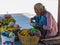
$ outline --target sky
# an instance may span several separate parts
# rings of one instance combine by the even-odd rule
[[[46,8],[46,11],[47,9],[50,13],[51,12],[57,22],[58,9],[58,0],[0,0],[0,14],[6,14],[8,10],[8,13],[26,13],[35,14],[34,9],[34,4],[38,3],[39,2],[43,4]]]

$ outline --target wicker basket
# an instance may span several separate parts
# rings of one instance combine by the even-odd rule
[[[28,36],[22,36],[21,33],[20,35],[18,31],[19,42],[20,41],[22,45],[37,45],[40,38],[37,36],[32,36],[26,37]]]

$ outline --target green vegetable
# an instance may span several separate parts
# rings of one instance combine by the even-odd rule
[[[13,22],[14,22],[15,25],[16,21],[15,18]]]
[[[9,23],[6,19],[5,21],[5,25],[8,25]]]
[[[39,30],[37,30],[37,29],[33,27],[32,30],[32,32],[36,31],[34,32],[39,32]]]

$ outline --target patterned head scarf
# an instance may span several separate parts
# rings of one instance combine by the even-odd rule
[[[40,3],[38,3],[34,5],[34,8],[38,9],[40,11],[44,11],[45,9],[45,7]]]

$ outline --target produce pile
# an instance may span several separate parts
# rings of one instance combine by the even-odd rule
[[[18,32],[23,36],[28,36],[26,37],[32,36],[36,36],[34,35],[39,36],[41,36],[41,32],[35,28],[30,28],[32,29],[22,29],[22,31]]]
[[[2,17],[0,17],[0,35],[7,36],[5,37],[10,37],[10,38],[16,34],[14,33],[18,33],[15,31],[19,30],[17,29],[21,27],[17,27],[20,25],[16,24],[15,25],[16,21],[11,15],[5,15]]]
[[[0,17],[0,35],[6,36],[6,37],[10,38],[14,36],[15,34],[16,39],[18,39],[18,35],[17,32],[19,32],[19,35],[28,37],[31,36],[29,37],[34,36],[39,36],[40,37],[41,36],[41,32],[37,29],[33,27],[34,28],[28,29],[24,29],[20,30],[20,27],[17,23],[16,25],[16,20],[10,15],[5,15],[2,17]]]
[[[9,25],[10,22],[13,22],[15,25],[16,21],[11,15],[6,15],[4,16],[5,20],[5,25]]]

